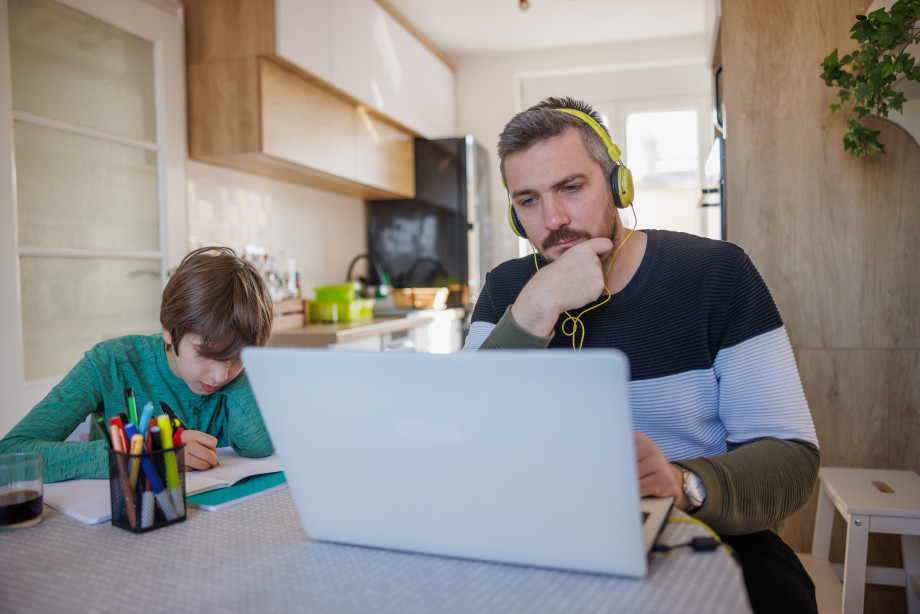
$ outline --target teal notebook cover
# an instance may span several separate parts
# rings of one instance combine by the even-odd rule
[[[190,496],[186,499],[189,504],[205,510],[216,510],[242,501],[267,492],[286,484],[286,479],[283,471],[252,476],[244,479],[230,486]]]

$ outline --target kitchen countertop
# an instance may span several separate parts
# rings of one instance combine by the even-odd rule
[[[273,332],[267,345],[277,347],[326,347],[333,344],[347,342],[401,331],[438,322],[458,320],[464,317],[464,311],[461,307],[439,310],[412,310],[401,316],[382,316],[369,320],[345,322],[332,324],[312,323],[305,327]]]

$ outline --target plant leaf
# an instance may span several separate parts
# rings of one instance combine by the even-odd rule
[[[883,8],[881,8],[868,14],[868,19],[873,19],[885,23],[891,22],[891,15]]]

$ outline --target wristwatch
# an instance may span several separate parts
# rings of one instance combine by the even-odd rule
[[[681,468],[683,477],[683,490],[690,504],[690,508],[685,511],[689,514],[699,509],[705,501],[706,497],[706,490],[699,476],[691,471]]]

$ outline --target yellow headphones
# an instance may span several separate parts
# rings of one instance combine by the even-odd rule
[[[629,207],[634,201],[634,187],[631,171],[624,165],[619,162],[621,153],[617,145],[613,143],[606,131],[589,115],[576,109],[560,108],[555,110],[569,114],[582,120],[596,132],[606,146],[608,154],[616,166],[611,174],[610,179],[614,203],[617,208],[622,209]],[[513,208],[513,204],[509,201],[508,216],[508,221],[513,232],[520,237],[526,238],[526,233]]]

